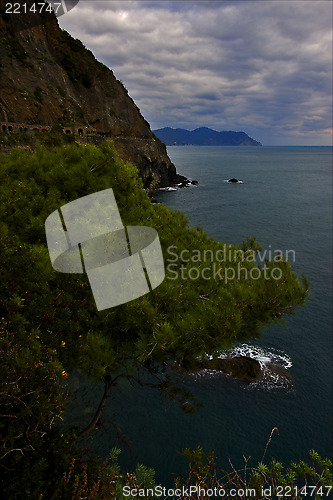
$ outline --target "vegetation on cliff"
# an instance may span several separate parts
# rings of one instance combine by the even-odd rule
[[[44,223],[49,214],[63,205],[85,195],[112,187],[124,225],[148,225],[157,229],[166,260],[170,245],[177,245],[180,252],[184,249],[212,250],[215,254],[225,246],[207,235],[202,229],[188,227],[186,216],[158,204],[152,205],[134,166],[119,159],[110,140],[97,147],[86,143],[61,145],[55,148],[38,147],[35,151],[20,148],[1,156],[0,182],[2,186],[1,211],[1,271],[3,283],[1,291],[1,361],[2,437],[0,462],[4,472],[2,485],[10,498],[14,498],[20,484],[20,493],[17,498],[38,498],[39,492],[48,496],[50,477],[58,482],[74,457],[79,468],[81,454],[74,445],[93,428],[102,415],[103,402],[120,377],[139,380],[147,372],[157,389],[178,400],[187,412],[195,409],[191,396],[182,392],[163,369],[176,363],[191,369],[197,356],[212,354],[229,347],[235,342],[260,335],[261,328],[270,321],[275,321],[304,301],[307,291],[306,282],[301,284],[286,261],[267,263],[268,268],[277,267],[281,270],[281,279],[235,280],[226,282],[222,278],[224,268],[238,265],[237,259],[229,258],[224,262],[214,261],[221,271],[215,279],[207,280],[199,273],[206,262],[190,263],[180,257],[159,287],[149,294],[113,309],[97,312],[85,275],[58,273],[52,269],[46,245]],[[76,428],[66,433],[62,427],[63,414],[69,395],[66,391],[68,375],[78,369],[95,382],[104,382],[105,391],[101,405],[85,430]],[[182,280],[181,275],[189,266],[197,268],[198,280]],[[253,237],[239,247],[229,248],[244,251],[259,248]],[[249,269],[259,268],[254,261],[246,261],[242,264]],[[179,277],[173,280],[175,271],[179,270]]]
[[[137,166],[146,188],[153,184],[162,187],[177,183],[176,169],[170,160],[163,145],[156,138],[147,122],[121,82],[115,77],[112,71],[96,59],[94,55],[81,42],[59,27],[56,16],[46,10],[24,13],[23,9],[17,14],[6,14],[6,1],[0,0],[0,119],[2,124],[15,123],[49,126],[59,123],[64,126],[92,127],[101,136],[106,135],[113,138],[119,155],[126,161],[130,161]],[[25,5],[30,6],[34,0],[27,0]]]

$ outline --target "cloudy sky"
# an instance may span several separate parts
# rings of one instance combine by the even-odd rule
[[[263,0],[149,1],[111,0],[97,1],[81,0],[75,8],[59,18],[59,25],[85,44],[97,58],[113,70],[116,77],[121,80],[153,129],[166,126],[193,129],[204,125],[217,130],[242,130],[265,145],[330,145],[332,140],[332,6],[331,0]]]

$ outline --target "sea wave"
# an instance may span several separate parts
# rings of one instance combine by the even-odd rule
[[[174,187],[162,187],[164,188],[160,188],[157,190],[162,191],[177,191],[178,189]]]
[[[234,347],[230,350],[220,353],[219,357],[222,358],[229,356],[247,356],[257,360],[263,369],[269,363],[274,363],[279,365],[286,369],[292,368],[293,364],[290,356],[281,350],[279,350],[272,348],[265,348],[257,345],[245,344],[241,344]]]

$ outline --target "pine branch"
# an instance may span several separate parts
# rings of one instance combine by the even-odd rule
[[[100,418],[102,412],[109,394],[110,389],[113,384],[113,382],[107,377],[103,378],[104,384],[104,392],[101,400],[97,410],[93,418],[89,424],[78,434],[77,439],[78,440],[90,433],[96,426],[97,423]]]

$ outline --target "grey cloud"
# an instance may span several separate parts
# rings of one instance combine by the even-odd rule
[[[331,127],[330,105],[332,101],[331,80],[332,51],[331,18],[332,7],[330,1],[254,1],[154,2],[140,1],[97,2],[81,1],[75,9],[59,19],[61,26],[78,38],[123,81],[145,117],[153,127],[176,126],[191,128],[206,125],[220,130],[224,127],[238,129],[246,125],[248,133],[265,130],[265,137],[277,138],[281,131],[291,129],[305,141],[310,130],[312,138],[317,133],[319,140],[329,142],[329,136],[320,136],[320,131]]]

